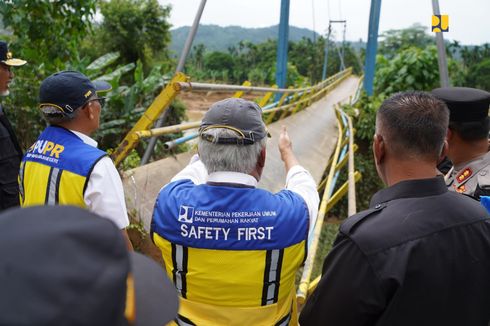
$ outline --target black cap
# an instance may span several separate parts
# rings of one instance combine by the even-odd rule
[[[128,254],[125,241],[119,229],[110,221],[82,209],[68,206],[38,206],[28,208],[7,210],[0,215],[0,304],[1,310],[0,325],[74,325],[81,326],[110,325],[161,326],[174,319],[177,313],[178,301],[175,288],[157,263],[140,254],[132,252]]]
[[[445,102],[450,112],[450,121],[461,122],[481,121],[488,116],[488,112],[490,104],[490,93],[482,90],[472,88],[460,87],[446,87],[444,88],[439,88],[432,90],[432,94],[439,99]]]
[[[26,61],[21,59],[13,58],[11,53],[8,48],[8,44],[4,41],[0,41],[0,62],[6,65],[11,66],[20,66],[25,65]]]
[[[249,145],[269,135],[262,119],[262,110],[259,105],[254,102],[238,98],[229,98],[213,104],[204,116],[199,130],[201,138],[208,141],[220,144],[232,144]],[[221,137],[217,139],[211,135],[206,133],[206,131],[215,128],[224,128],[232,130],[236,132],[236,137],[226,138]]]
[[[60,71],[48,77],[41,83],[39,96],[40,108],[47,107],[54,107],[66,114],[71,114],[77,109],[81,107],[89,100],[91,96],[99,92],[109,91],[112,87],[109,83],[102,81],[90,81],[88,77],[79,72],[73,71]]]

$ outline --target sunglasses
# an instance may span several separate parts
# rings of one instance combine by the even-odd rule
[[[85,105],[90,102],[93,101],[98,101],[102,109],[104,106],[106,101],[106,97],[100,97],[98,98],[94,98],[87,101],[84,105]]]

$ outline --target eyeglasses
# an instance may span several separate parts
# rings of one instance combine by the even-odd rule
[[[98,98],[94,98],[89,100],[84,104],[86,104],[92,101],[98,101],[102,109],[104,106],[106,101],[106,97],[100,97]]]

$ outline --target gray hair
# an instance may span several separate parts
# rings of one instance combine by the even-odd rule
[[[45,106],[41,107],[41,109],[42,114],[47,123],[51,125],[56,125],[70,121],[76,118],[77,115],[79,114],[78,109],[71,113],[65,113],[61,112],[59,108],[52,106]]]
[[[261,151],[266,145],[267,137],[264,138],[251,145],[243,145],[221,144],[214,143],[199,138],[198,146],[199,148],[199,155],[201,160],[207,169],[209,174],[210,173],[221,171],[227,171],[244,173],[248,174],[255,168]],[[236,132],[223,128],[215,128],[206,131],[206,134],[211,134],[216,140],[220,137],[228,138],[237,136]]]

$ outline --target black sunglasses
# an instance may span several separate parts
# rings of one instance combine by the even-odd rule
[[[104,106],[106,101],[106,97],[100,97],[98,98],[94,98],[87,101],[84,105],[85,105],[90,102],[93,101],[98,101],[102,109]]]

